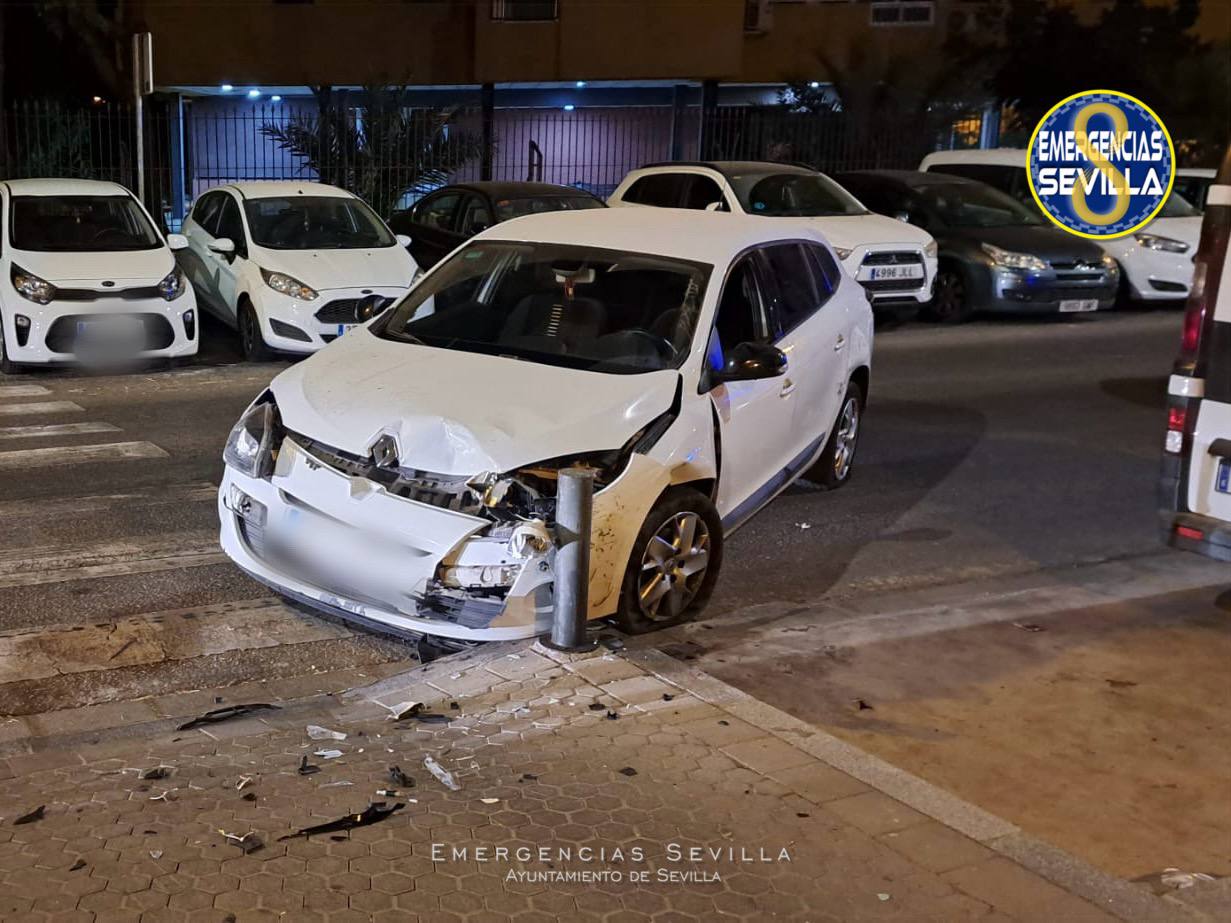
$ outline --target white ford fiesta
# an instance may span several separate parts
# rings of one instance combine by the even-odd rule
[[[811,228],[738,216],[651,209],[607,209],[537,215],[500,224],[475,237],[435,268],[394,308],[306,361],[282,372],[245,412],[229,436],[219,500],[222,547],[244,570],[283,594],[335,615],[399,631],[475,640],[523,639],[547,630],[552,609],[556,480],[561,467],[584,464],[596,472],[588,617],[616,616],[632,632],[675,624],[702,608],[718,575],[725,538],[801,474],[829,488],[842,485],[851,473],[870,375],[872,316],[864,290],[840,269],[829,245]]]
[[[143,206],[123,186],[108,182],[67,179],[34,179],[0,181],[0,370],[9,374],[24,365],[183,357],[197,353],[196,305],[193,293],[171,252],[188,244],[179,234],[163,238]]]
[[[199,196],[183,226],[190,247],[179,256],[204,308],[238,331],[245,358],[254,361],[269,359],[274,351],[298,354],[311,353],[379,313],[405,293],[419,269],[406,249],[410,239],[397,237],[362,200],[337,187],[307,182],[248,182],[218,187]]]

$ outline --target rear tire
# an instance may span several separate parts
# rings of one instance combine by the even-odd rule
[[[973,312],[969,288],[966,278],[961,271],[953,267],[944,267],[937,274],[933,298],[921,313],[927,319],[942,323],[960,323],[969,319]]]
[[[864,397],[861,387],[856,382],[850,381],[831,432],[825,447],[816,463],[805,475],[807,479],[829,490],[839,489],[849,481],[852,473],[864,407]]]
[[[240,303],[237,321],[241,344],[241,349],[245,360],[251,362],[264,362],[269,361],[273,358],[273,354],[263,339],[259,322],[255,310],[248,301],[244,300]]]
[[[664,493],[647,516],[639,531],[625,572],[617,618],[620,627],[629,634],[640,634],[672,627],[691,619],[705,607],[712,593],[722,562],[723,541],[721,521],[714,505],[708,497],[693,488],[677,488]]]

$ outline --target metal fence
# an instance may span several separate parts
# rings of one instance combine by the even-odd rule
[[[836,112],[802,113],[779,107],[723,107],[704,111],[698,106],[599,107],[572,109],[494,109],[486,113],[472,105],[432,108],[358,106],[346,103],[322,109],[313,97],[259,102],[211,98],[188,101],[151,99],[145,114],[146,201],[152,212],[176,230],[188,204],[205,189],[224,183],[245,180],[315,179],[349,188],[387,215],[443,182],[480,179],[535,180],[578,186],[605,197],[629,170],[655,160],[748,159],[806,163],[825,171],[914,166],[927,151],[951,144],[952,127],[897,116],[869,122]],[[82,109],[43,103],[24,103],[4,112],[0,132],[0,178],[69,177],[108,179],[136,189],[136,130],[130,106],[98,105]]]

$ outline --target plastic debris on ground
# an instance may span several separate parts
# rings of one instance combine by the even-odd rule
[[[345,787],[351,786],[355,783],[345,780],[340,780],[327,783],[321,785],[320,788]]]
[[[302,759],[300,765],[297,770],[298,774],[303,775],[309,775],[320,771],[320,767],[309,763],[306,754]]]
[[[424,723],[448,723],[449,719],[446,715],[424,711],[425,705],[421,702],[408,702],[390,708],[389,720],[397,721],[408,720],[417,720]]]
[[[240,705],[230,706],[212,710],[179,726],[175,729],[181,731],[189,730],[241,717],[247,716],[256,712],[268,710],[279,710],[279,706],[266,703],[252,703]]]
[[[1022,622],[1013,622],[1011,626],[1023,631],[1035,633],[1047,630],[1044,627],[1034,623]]]
[[[69,869],[70,872],[78,871],[86,867],[87,863],[82,859],[78,858],[74,863]]]
[[[888,902],[891,898],[891,894],[884,892],[878,892],[876,896],[880,902]]]
[[[795,525],[801,530],[808,530],[813,526],[808,522],[796,522]]]
[[[313,755],[323,759],[337,759],[343,755],[342,751],[335,749],[326,749],[315,751]]]
[[[404,803],[396,803],[390,806],[385,802],[373,802],[363,812],[348,815],[333,821],[300,829],[294,833],[280,837],[279,841],[321,834],[352,830],[385,820],[395,812],[405,807]]]
[[[253,777],[244,775],[238,779],[236,786],[236,790],[242,790],[253,781]]]
[[[233,844],[240,848],[244,854],[250,854],[262,848],[264,844],[258,834],[254,831],[249,831],[242,835],[230,833],[220,828],[217,830],[228,842]]]
[[[1216,881],[1222,876],[1199,872],[1186,872],[1174,867],[1168,867],[1159,872],[1152,873],[1132,879],[1134,883],[1147,885],[1156,895],[1162,895],[1172,891],[1190,888],[1198,884]]]
[[[488,798],[483,798],[479,799],[481,803],[489,805],[499,803],[500,799],[493,797]]]
[[[452,773],[445,769],[431,756],[424,757],[424,765],[435,778],[452,791],[457,791],[461,790],[461,785],[457,782]]]
[[[17,818],[13,821],[13,825],[23,825],[33,823],[42,820],[45,815],[45,805],[41,805],[33,810]]]
[[[313,740],[333,740],[342,741],[347,739],[346,733],[331,730],[318,725],[307,725],[306,732],[309,738]]]
[[[162,850],[150,850],[149,853],[151,859],[156,860],[160,859],[164,853]]]
[[[408,788],[413,787],[415,783],[413,779],[401,770],[400,767],[395,765],[390,767],[388,771],[388,775],[391,782],[396,786],[404,788]]]

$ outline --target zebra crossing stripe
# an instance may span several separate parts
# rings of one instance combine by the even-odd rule
[[[119,432],[120,428],[109,423],[97,422],[33,425],[0,427],[0,440],[7,439],[41,438],[110,432]]]
[[[78,404],[70,401],[45,401],[10,404],[0,404],[0,415],[8,416],[73,412],[84,412],[84,408]]]
[[[51,447],[0,452],[0,470],[67,465],[137,459],[168,458],[168,453],[152,443],[139,441],[104,444]]]
[[[46,395],[51,393],[49,389],[43,386],[37,385],[14,385],[10,386],[0,386],[0,399],[14,397],[25,397]]]

